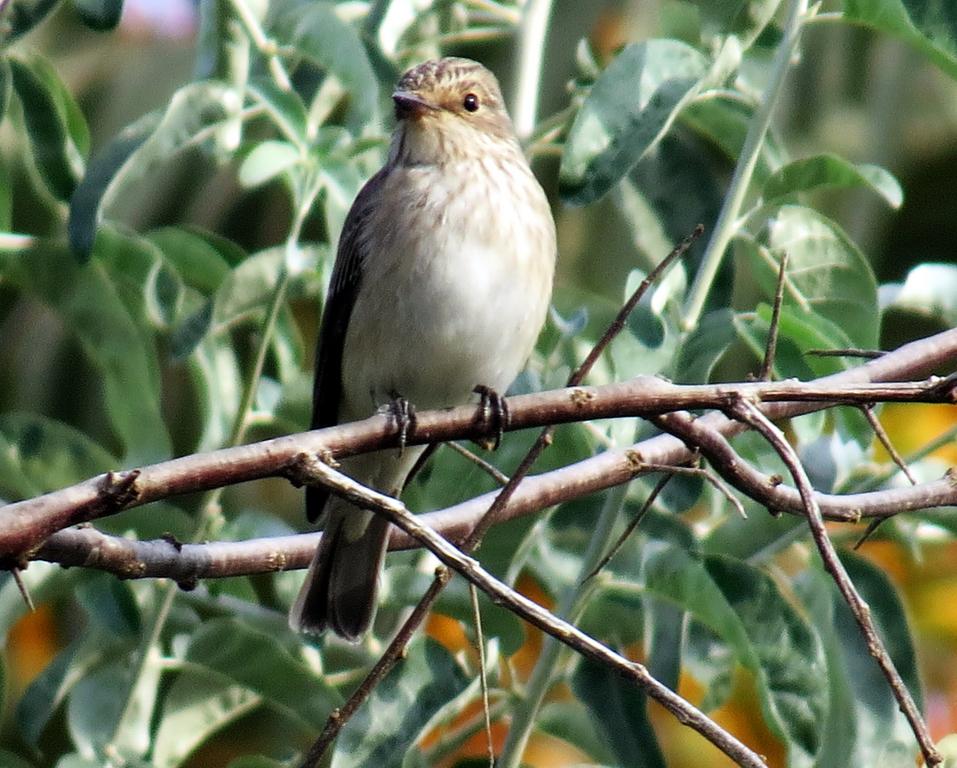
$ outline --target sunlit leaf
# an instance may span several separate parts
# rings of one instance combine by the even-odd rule
[[[700,79],[707,71],[707,59],[696,50],[677,40],[652,40],[627,46],[612,62],[592,87],[570,129],[562,157],[560,182],[563,199],[572,204],[585,204],[602,196],[629,171],[646,152],[656,144],[668,129],[680,109],[694,93]]]
[[[908,274],[903,284],[894,284],[882,285],[880,290],[882,308],[885,312],[890,309],[908,312],[938,320],[947,327],[957,326],[957,265],[944,263],[924,263],[913,268]]]
[[[834,154],[822,154],[789,163],[779,169],[765,181],[762,191],[762,197],[766,203],[773,203],[792,194],[824,188],[843,188],[864,187],[869,188],[878,194],[893,208],[899,208],[903,199],[903,192],[897,180],[885,169],[872,165],[855,165]]]
[[[337,16],[335,3],[317,1],[308,3],[288,2],[276,3],[269,21],[270,31],[278,41],[293,46],[297,52],[336,77],[349,92],[348,109],[348,126],[356,134],[377,115],[378,83],[366,52],[355,29]]]
[[[232,118],[237,95],[232,89],[220,83],[210,81],[190,83],[175,93],[162,117],[151,113],[125,129],[114,141],[92,159],[86,175],[72,196],[68,229],[70,245],[81,259],[85,260],[92,250],[98,224],[105,209],[129,183],[141,178],[157,165],[182,150],[210,138],[215,127],[224,125]]]
[[[768,222],[762,236],[763,249],[749,250],[749,265],[755,278],[769,298],[774,295],[779,265],[779,254],[786,251],[789,258],[784,295],[784,304],[804,313],[812,312],[830,321],[842,329],[853,346],[869,349],[877,348],[879,321],[876,280],[867,259],[835,223],[813,209],[799,206],[783,206]]]

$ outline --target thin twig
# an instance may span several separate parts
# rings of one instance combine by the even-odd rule
[[[433,530],[427,527],[398,500],[365,487],[308,454],[301,454],[298,469],[301,481],[326,485],[334,493],[357,505],[383,515],[391,522],[419,541],[442,562],[487,594],[496,605],[500,605],[580,654],[613,669],[626,679],[638,685],[649,696],[675,715],[680,722],[691,727],[745,768],[767,768],[761,757],[687,701],[656,680],[642,664],[627,659],[511,588],[482,568],[480,564]],[[314,763],[306,761],[301,768],[311,768]]]
[[[654,502],[675,474],[670,472],[659,479],[641,507],[608,551],[595,566],[579,582],[583,584],[593,578],[610,562],[637,527],[650,509]]]
[[[878,439],[894,462],[913,486],[917,486],[917,481],[906,462],[894,446],[888,434],[874,412],[874,404],[864,404],[860,409],[869,423]],[[868,540],[882,523],[884,519],[875,519],[870,522],[864,532],[852,546],[855,551]]]
[[[906,462],[893,445],[885,429],[874,413],[874,408],[873,404],[862,405],[860,409],[869,423],[875,434],[889,455],[902,472],[907,478],[911,485],[916,486],[918,482]]]
[[[22,578],[21,569],[17,567],[11,569],[14,580],[24,602],[31,613],[35,612],[35,605],[31,595]]]
[[[782,252],[777,281],[766,347],[762,366],[757,378],[762,381],[770,381],[776,355],[781,310],[783,299],[786,271],[789,257],[786,250]]]
[[[510,478],[493,465],[476,454],[455,441],[448,441],[443,444],[473,463],[489,475],[501,486],[506,486]]]
[[[916,738],[927,765],[938,766],[944,760],[937,750],[915,702],[896,669],[872,621],[869,607],[857,591],[839,558],[829,538],[813,488],[797,454],[784,435],[757,406],[740,397],[728,409],[729,415],[749,425],[762,435],[775,450],[786,465],[797,486],[806,510],[808,523],[826,570],[830,573],[856,620],[866,641],[869,653],[874,657],[889,683],[893,693]]]
[[[842,348],[840,349],[813,349],[807,350],[803,353],[808,356],[825,357],[853,357],[865,359],[877,359],[887,354],[884,350],[872,350],[856,348]]]
[[[421,600],[413,609],[383,654],[343,706],[338,708],[331,713],[322,731],[303,759],[300,768],[315,768],[344,725],[355,713],[381,681],[404,655],[406,646],[414,633],[425,618],[433,602],[450,579],[450,572],[444,565],[436,569],[435,578]]]
[[[469,591],[476,636],[476,643],[479,659],[480,682],[487,740],[487,751],[489,759],[489,768],[494,768],[495,756],[492,738],[487,669],[487,662],[485,652],[485,643],[477,588],[470,582]]]

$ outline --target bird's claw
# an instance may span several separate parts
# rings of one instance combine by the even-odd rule
[[[495,390],[485,385],[477,385],[472,391],[480,396],[478,413],[479,422],[486,426],[491,434],[474,442],[487,450],[496,450],[501,443],[504,432],[509,423],[509,414],[507,402],[503,396]]]
[[[390,396],[389,410],[394,420],[398,434],[399,454],[401,456],[406,446],[410,430],[414,429],[416,419],[415,408],[410,402],[396,391],[391,391]]]

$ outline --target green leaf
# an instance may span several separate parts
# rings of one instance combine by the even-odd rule
[[[44,183],[54,197],[64,201],[71,196],[84,172],[85,158],[89,150],[89,135],[85,120],[73,98],[50,63],[38,54],[25,57],[9,59],[14,88],[20,101],[35,164]]]
[[[151,231],[146,236],[147,240],[159,247],[168,262],[173,266],[186,284],[206,296],[214,292],[229,274],[231,265],[240,263],[245,260],[246,254],[238,245],[205,231],[187,226],[174,226]]]
[[[123,461],[132,464],[146,463],[169,457],[170,449],[167,432],[160,410],[160,378],[153,342],[130,312],[104,269],[98,264],[81,268],[66,247],[38,241],[34,246],[21,250],[0,250],[0,274],[11,284],[48,305],[66,327],[75,333],[91,363],[98,369],[102,377],[103,395],[110,423],[126,449]]]
[[[627,46],[602,73],[588,94],[569,131],[561,161],[560,186],[563,198],[570,204],[581,205],[594,201],[610,190],[667,131],[678,112],[695,93],[700,79],[707,73],[708,61],[697,50],[677,40],[651,40]]]
[[[855,165],[834,154],[823,154],[790,162],[776,171],[764,184],[761,195],[765,203],[773,203],[794,194],[824,188],[841,188],[868,187],[878,194],[893,208],[899,208],[903,199],[902,189],[894,176],[881,167],[873,165]]]
[[[826,718],[827,684],[823,678],[824,664],[823,650],[812,628],[780,592],[772,579],[761,571],[731,558],[711,556],[701,559],[679,548],[650,540],[643,546],[644,558],[638,582],[650,595],[668,600],[688,611],[690,616],[710,628],[731,648],[737,660],[752,672],[765,722],[789,747],[789,766],[810,766],[818,749]]]
[[[16,710],[16,718],[21,736],[30,747],[38,748],[43,731],[53,715],[75,683],[87,673],[92,666],[101,660],[102,650],[88,641],[94,636],[84,635],[71,643],[58,654],[31,683],[18,702]]]
[[[680,124],[687,127],[712,144],[731,162],[736,162],[741,152],[748,129],[754,114],[754,106],[738,98],[732,99],[719,92],[703,92],[683,110],[678,119]],[[787,153],[770,132],[761,145],[753,175],[754,182],[760,184],[777,168],[786,161]]]
[[[287,716],[300,721],[307,729],[325,721],[332,709],[343,703],[339,694],[327,685],[321,677],[293,657],[273,636],[251,628],[235,619],[217,619],[205,622],[193,636],[186,653],[186,661],[215,672],[228,682],[243,686],[261,697],[264,703],[281,711]]]
[[[325,2],[298,3],[293,2],[276,3],[267,25],[268,30],[277,41],[294,47],[298,53],[336,77],[349,92],[347,124],[355,135],[377,116],[379,86],[366,51],[355,29],[337,16],[335,3]]]
[[[916,49],[952,78],[957,78],[957,7],[948,0],[844,0],[844,17],[852,21],[862,23],[902,39]]]
[[[287,138],[307,141],[307,133],[308,117],[306,107],[296,90],[290,91],[281,90],[271,78],[255,78],[249,82],[247,89],[250,96],[267,110],[270,118]]]
[[[762,236],[762,243],[767,250],[748,253],[754,278],[769,297],[774,295],[780,252],[787,251],[789,259],[783,303],[802,312],[821,316],[843,330],[853,346],[872,349],[878,346],[879,317],[876,282],[868,260],[834,222],[812,209],[799,206],[784,206],[770,219]]]
[[[118,580],[112,574],[92,573],[76,590],[77,600],[93,626],[114,637],[132,639],[137,637],[141,628],[141,620],[136,600],[128,583]]]
[[[6,116],[9,106],[10,99],[13,91],[12,78],[13,77],[9,61],[5,58],[0,59],[0,122]]]
[[[957,326],[957,265],[945,263],[923,263],[910,270],[903,284],[881,285],[881,297],[884,312],[890,309],[913,313],[939,321],[947,327]]]
[[[0,765],[2,765],[6,768],[35,768],[34,764],[4,749],[0,749]]]
[[[152,761],[155,768],[174,768],[181,765],[192,752],[221,728],[254,710],[262,703],[260,697],[240,685],[224,686],[220,678],[181,673],[174,681],[164,698],[158,727],[153,744]]]
[[[468,680],[452,655],[436,642],[428,638],[416,638],[409,647],[408,654],[375,689],[367,702],[344,727],[337,741],[332,763],[333,768],[358,768],[362,766],[398,766],[405,753],[418,738],[434,714],[444,705],[463,691],[468,686]]]
[[[604,739],[611,747],[618,759],[619,764],[631,768],[664,768],[665,762],[649,719],[647,709],[647,697],[639,687],[606,666],[583,658],[572,678],[572,686],[576,695],[587,707],[595,728],[602,732]]]
[[[226,125],[233,116],[233,108],[238,97],[235,91],[221,83],[209,81],[189,83],[175,93],[161,119],[155,112],[145,116],[127,128],[101,153],[92,159],[87,173],[71,200],[68,233],[70,244],[81,260],[87,259],[92,250],[102,212],[126,187],[175,154],[212,136],[214,127]]]
[[[290,143],[283,141],[264,141],[257,145],[241,164],[239,172],[239,179],[242,185],[247,188],[252,188],[263,184],[293,167],[302,160],[300,152]]]
[[[728,349],[737,336],[736,329],[733,321],[734,313],[729,309],[720,309],[705,315],[695,329],[683,339],[674,363],[673,380],[679,384],[707,383],[715,366]]]
[[[5,14],[4,23],[5,34],[2,41],[5,46],[28,32],[39,23],[59,4],[60,0],[11,0]]]
[[[112,740],[115,726],[122,712],[125,698],[117,692],[129,690],[130,674],[126,664],[118,661],[100,668],[80,680],[69,693],[67,704],[67,725],[72,741],[83,754],[96,754]]]
[[[35,413],[14,412],[0,415],[0,494],[8,498],[25,498],[65,487],[117,467],[120,462],[100,445],[70,426]]]
[[[119,23],[123,7],[123,0],[73,0],[74,5],[83,23],[95,30],[106,31],[114,29]]]

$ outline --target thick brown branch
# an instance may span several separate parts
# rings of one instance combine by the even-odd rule
[[[510,429],[611,417],[648,416],[686,408],[721,408],[737,396],[768,403],[764,411],[774,418],[795,415],[824,407],[828,403],[865,403],[883,401],[953,402],[953,390],[942,388],[938,379],[920,383],[872,384],[868,381],[923,373],[957,359],[957,329],[913,343],[868,364],[809,383],[790,382],[700,386],[677,386],[648,376],[602,387],[577,387],[510,398]],[[281,474],[301,451],[332,458],[395,445],[397,438],[391,418],[380,415],[363,421],[204,454],[197,454],[130,471],[109,473],[56,492],[0,507],[0,557],[10,561],[28,552],[56,531],[72,525],[163,498]],[[474,408],[466,406],[442,411],[421,412],[409,443],[425,443],[480,436],[485,426],[477,421]],[[566,498],[615,485],[629,478],[628,457],[618,457],[617,467],[602,467],[612,472],[604,481],[587,480],[579,471],[570,476],[553,473],[552,482],[585,483],[580,493],[571,493]],[[689,457],[682,444],[655,447],[654,463],[680,464]],[[722,416],[708,417],[708,424],[727,436],[743,428]]]

